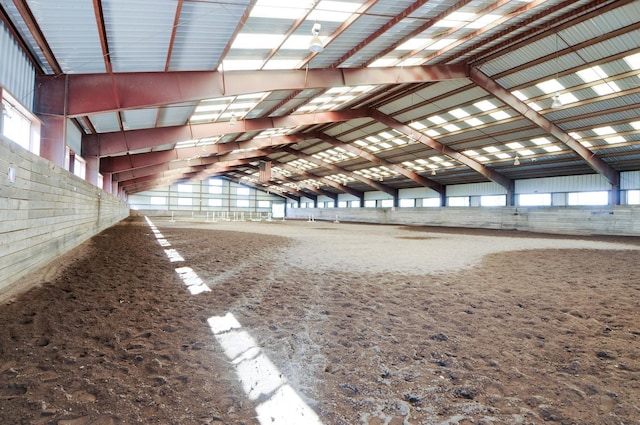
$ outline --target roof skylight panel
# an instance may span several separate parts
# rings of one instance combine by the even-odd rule
[[[552,94],[565,89],[566,88],[555,79],[551,79],[540,83],[535,84],[540,90],[546,94]]]
[[[485,100],[472,104],[482,112],[487,112],[489,111],[497,108],[497,106],[492,103],[493,102],[486,100]]]
[[[442,19],[433,24],[434,27],[441,27],[452,28],[456,27],[463,26],[470,23],[476,19],[476,14],[467,12],[453,12]]]
[[[379,58],[367,66],[370,67],[390,67],[395,65],[398,59],[396,58]]]
[[[632,70],[640,70],[640,53],[636,53],[629,56],[624,57],[625,62],[630,66]]]
[[[502,152],[503,153],[498,153],[494,155],[499,159],[508,159],[512,156],[506,153]]]
[[[423,50],[441,50],[457,41],[457,39],[449,38],[445,38],[439,40],[432,44],[424,48],[426,49]]]
[[[474,117],[464,121],[470,126],[473,127],[480,126],[484,124],[484,122],[477,118]]]
[[[512,143],[508,143],[505,145],[511,149],[520,149],[524,147],[521,143],[517,142],[510,142]]]
[[[493,14],[485,14],[472,22],[465,27],[467,28],[478,29],[483,28],[491,24],[496,21],[502,17],[501,15]]]
[[[446,120],[441,117],[437,115],[430,117],[427,118],[427,119],[437,125],[443,124],[447,122],[447,120]]]
[[[326,21],[329,22],[344,22],[350,18],[352,14],[358,10],[362,3],[346,2],[325,0],[321,0],[316,6],[313,11],[309,14],[308,19],[320,22]]]
[[[612,80],[611,82],[607,82],[593,86],[592,89],[600,96],[602,96],[615,93],[621,91],[620,87],[614,82]]]
[[[540,137],[542,138],[535,138],[530,140],[536,145],[539,146],[550,144],[551,142],[548,138],[544,137]]]
[[[459,129],[461,128],[454,124],[446,124],[448,125],[444,125],[443,128],[450,132],[453,132],[461,130]]]
[[[470,149],[462,152],[464,156],[474,156],[478,155],[478,152],[474,150]]]
[[[259,49],[263,49],[270,50],[276,48],[282,44],[284,40],[284,35],[276,34],[264,34],[242,33],[238,33],[230,48],[232,49],[248,49],[252,50]]]
[[[536,153],[531,150],[527,149],[522,149],[524,150],[519,150],[517,153],[521,156],[528,156],[533,155]]]
[[[511,116],[510,114],[504,111],[498,111],[490,114],[494,119],[498,121],[510,118]]]
[[[626,142],[626,139],[622,136],[616,136],[612,137],[608,137],[604,139],[608,144],[614,144]]]
[[[601,136],[614,134],[617,132],[610,126],[604,126],[606,127],[593,128],[592,131],[598,135]]]
[[[461,108],[459,108],[449,111],[449,115],[450,114],[459,119],[465,118],[469,116],[470,116],[470,114]]]
[[[289,0],[258,0],[249,15],[252,18],[290,19],[295,20],[302,18],[309,12],[309,8],[301,7],[305,2],[294,3]],[[311,6],[311,2],[307,2],[307,6]]]
[[[481,149],[488,153],[495,153],[500,151],[497,147],[493,146],[488,146]]]
[[[413,38],[399,45],[395,50],[409,51],[418,50],[422,50],[434,41],[430,38]]]
[[[640,121],[637,121],[633,122],[628,123],[636,130],[640,130]]]
[[[558,152],[562,150],[559,146],[555,145],[550,145],[552,146],[546,146],[542,148],[549,153]]]
[[[576,73],[581,79],[587,83],[589,83],[607,78],[608,76],[602,69],[600,66],[596,66],[577,71]]]

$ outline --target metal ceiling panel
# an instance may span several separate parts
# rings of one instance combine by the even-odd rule
[[[239,0],[232,2],[196,2],[188,1],[183,3],[170,62],[169,70],[173,71],[186,70],[213,70],[221,60],[221,56],[245,11],[250,0]]]
[[[120,129],[117,113],[103,113],[99,114],[90,115],[89,119],[91,123],[98,133],[110,132],[119,131]]]
[[[18,10],[12,0],[0,0],[0,4],[11,18],[12,22],[17,29],[21,37],[25,40],[38,63],[42,68],[45,74],[54,74],[53,69],[49,65],[42,51],[38,46],[28,27],[22,19]]]
[[[124,130],[133,130],[154,127],[157,119],[158,108],[149,108],[147,109],[122,111],[122,123]]]
[[[92,2],[87,1],[81,2],[74,0],[58,0],[54,2],[43,0],[29,0],[28,4],[41,29],[63,72],[68,74],[83,73],[101,73],[106,71],[105,62],[103,55],[93,6]]]
[[[131,0],[127,2],[126,7],[122,7],[122,2],[118,0],[103,0],[102,2],[105,25],[112,63],[114,72],[137,72],[164,71],[167,60],[175,15],[177,2],[159,2],[155,0]]]

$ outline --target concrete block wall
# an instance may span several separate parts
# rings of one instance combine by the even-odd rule
[[[20,291],[14,284],[29,273],[37,270],[96,234],[129,216],[129,207],[126,202],[77,177],[63,169],[0,136],[0,300],[5,293]],[[9,168],[15,170],[15,182],[9,181]]]
[[[575,207],[457,207],[425,208],[296,208],[287,210],[287,218],[307,220],[311,217],[318,220],[389,224],[475,228],[519,230],[542,233],[557,233],[577,235],[640,235],[640,206]]]

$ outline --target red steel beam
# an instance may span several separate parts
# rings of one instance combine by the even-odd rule
[[[364,201],[364,193],[340,184],[332,180],[315,175],[299,169],[287,163],[278,163],[278,166],[292,173],[300,175],[308,179],[312,179],[321,181],[324,185],[330,186],[342,192],[348,193],[356,197],[362,201]]]
[[[340,141],[322,133],[312,133],[312,135],[334,146],[339,147],[360,157],[378,166],[383,166],[392,170],[410,179],[424,187],[427,187],[437,192],[441,195],[444,195],[445,191],[444,187],[440,184],[403,167],[378,157],[353,145]]]
[[[365,108],[340,111],[290,115],[279,117],[249,119],[237,121],[236,125],[231,125],[227,122],[208,123],[113,132],[82,136],[82,156],[106,156],[115,155],[135,150],[152,148],[178,142],[198,139],[220,135],[258,131],[276,128],[284,128],[344,121],[359,118],[368,117],[369,111]]]
[[[466,64],[378,68],[349,68],[292,70],[233,71],[229,72],[207,71],[151,72],[107,74],[71,74],[62,79],[46,76],[37,76],[37,99],[36,112],[74,117],[91,114],[197,101],[210,98],[282,90],[291,90],[345,86],[396,84],[468,78],[468,70]]]
[[[208,166],[215,164],[223,163],[233,161],[237,161],[233,164],[242,165],[254,161],[271,153],[270,151],[258,150],[243,152],[232,154],[185,160],[167,162],[134,169],[124,170],[113,174],[119,181],[128,178],[132,178],[164,172],[172,170],[186,170],[190,171],[194,170],[201,171]]]
[[[245,141],[217,144],[198,147],[175,149],[137,154],[101,158],[100,167],[101,172],[107,172],[116,173],[138,168],[156,165],[171,161],[183,161],[192,160],[196,158],[205,158],[210,155],[229,153],[236,150],[257,148],[261,149],[269,147],[297,143],[308,138],[294,135],[253,139]]]
[[[372,187],[373,188],[391,195],[395,199],[398,195],[397,189],[391,188],[385,185],[371,179],[352,172],[340,167],[309,155],[303,153],[294,149],[285,147],[283,151],[302,159],[306,160],[319,166],[330,170],[336,173],[341,173],[352,177]]]
[[[586,161],[589,166],[594,170],[605,177],[613,187],[619,187],[620,183],[620,173],[611,167],[594,153],[575,140],[556,125],[530,107],[477,68],[471,69],[471,80],[486,91],[494,96],[534,124],[563,143]]]
[[[453,149],[433,139],[403,123],[391,117],[376,110],[372,110],[371,117],[386,125],[414,138],[417,141],[466,165],[488,179],[506,188],[509,195],[507,199],[510,199],[514,189],[514,184],[512,180],[496,171]]]
[[[34,40],[42,52],[46,60],[55,74],[59,75],[63,74],[62,68],[57,61],[41,29],[37,23],[26,0],[14,0],[13,2]],[[57,76],[49,76],[49,78],[55,79]]]

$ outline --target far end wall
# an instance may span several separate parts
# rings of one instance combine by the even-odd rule
[[[105,229],[129,216],[129,207],[126,202],[77,177],[63,169],[0,136],[0,299],[10,292],[21,291],[13,284],[29,273],[35,271]]]

